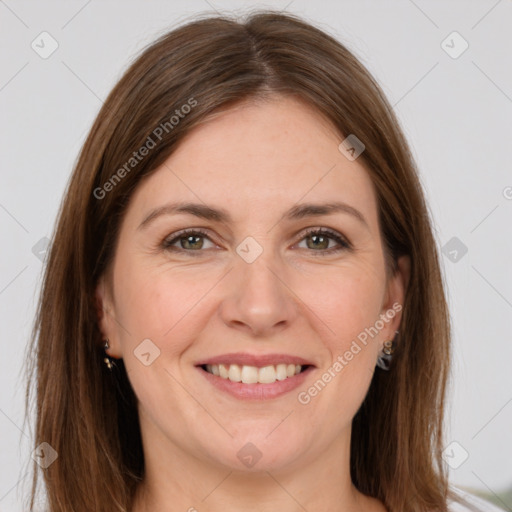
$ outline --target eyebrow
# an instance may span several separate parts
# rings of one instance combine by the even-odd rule
[[[151,211],[144,219],[137,229],[142,229],[148,225],[157,218],[166,215],[188,214],[203,219],[227,224],[232,223],[232,218],[228,211],[222,208],[214,208],[201,203],[180,202],[166,204]],[[361,212],[355,208],[343,202],[332,202],[323,204],[304,203],[296,205],[291,208],[283,215],[282,219],[290,221],[311,217],[315,217],[339,213],[343,213],[351,215],[363,224],[369,229],[369,225]]]

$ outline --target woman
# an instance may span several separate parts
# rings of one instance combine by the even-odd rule
[[[228,18],[205,18],[176,29],[146,49],[120,80],[106,101],[84,145],[63,202],[47,266],[34,333],[32,369],[37,413],[35,446],[41,446],[42,468],[50,511],[270,510],[443,511],[471,506],[449,488],[442,459],[444,399],[449,363],[449,321],[435,242],[424,197],[405,138],[382,91],[357,59],[335,39],[293,16],[259,12],[242,23]],[[35,475],[31,507],[38,486]]]

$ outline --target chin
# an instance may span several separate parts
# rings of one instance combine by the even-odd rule
[[[262,434],[260,430],[252,435],[237,435],[226,443],[215,444],[215,446],[205,447],[203,453],[209,453],[209,458],[232,471],[257,473],[262,472],[277,472],[289,469],[296,464],[297,460],[300,456],[302,447],[310,445],[307,443],[303,443],[286,435],[279,436],[276,432],[269,434]]]

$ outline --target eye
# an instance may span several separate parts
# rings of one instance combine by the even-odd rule
[[[312,228],[306,232],[301,240],[306,242],[306,249],[310,249],[314,252],[316,252],[320,255],[326,255],[336,253],[343,250],[349,250],[353,247],[343,236],[336,232],[325,228]],[[333,248],[330,244],[331,241],[335,241],[338,245]]]
[[[205,232],[199,229],[187,229],[181,231],[174,235],[171,234],[172,238],[168,238],[163,241],[162,246],[164,249],[176,251],[197,252],[204,248],[204,239],[210,240]],[[178,243],[179,243],[179,247],[173,247]]]
[[[303,235],[299,243],[306,242],[306,248],[321,255],[329,255],[344,250],[349,250],[353,247],[344,237],[335,231],[325,228],[313,228],[302,234]],[[172,235],[162,242],[162,249],[178,252],[186,252],[190,253],[197,252],[202,252],[202,249],[212,248],[215,246],[205,231],[196,228],[194,229],[186,229]],[[211,247],[205,246],[205,240],[209,240]],[[332,241],[336,242],[339,246],[330,246]]]

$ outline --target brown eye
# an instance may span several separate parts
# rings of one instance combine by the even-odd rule
[[[320,254],[330,254],[344,250],[350,249],[351,245],[339,234],[333,231],[322,229],[313,229],[306,233],[301,242],[306,240],[306,248],[311,250]],[[338,246],[329,246],[332,241],[336,242]]]
[[[319,255],[327,255],[336,253],[342,250],[351,250],[351,244],[341,235],[334,231],[316,228],[309,231],[305,234],[299,243],[306,242],[306,248]],[[167,250],[176,252],[197,253],[204,252],[203,249],[211,248],[215,245],[207,235],[207,233],[197,229],[189,229],[176,233],[165,239],[162,243],[162,248]],[[211,247],[205,247],[205,240],[212,244]],[[334,247],[331,242],[335,242]]]
[[[201,249],[203,245],[202,237],[197,235],[188,235],[184,237],[182,237],[179,239],[181,246],[181,248],[186,249]]]
[[[163,241],[162,246],[165,249],[173,251],[200,252],[205,246],[205,240],[208,240],[213,244],[205,232],[198,230],[185,230],[172,235]],[[180,244],[177,247],[176,244]]]
[[[330,238],[324,235],[312,234],[313,235],[308,235],[306,238],[307,241],[311,241],[311,244],[308,244],[308,248],[315,249],[328,249]]]

